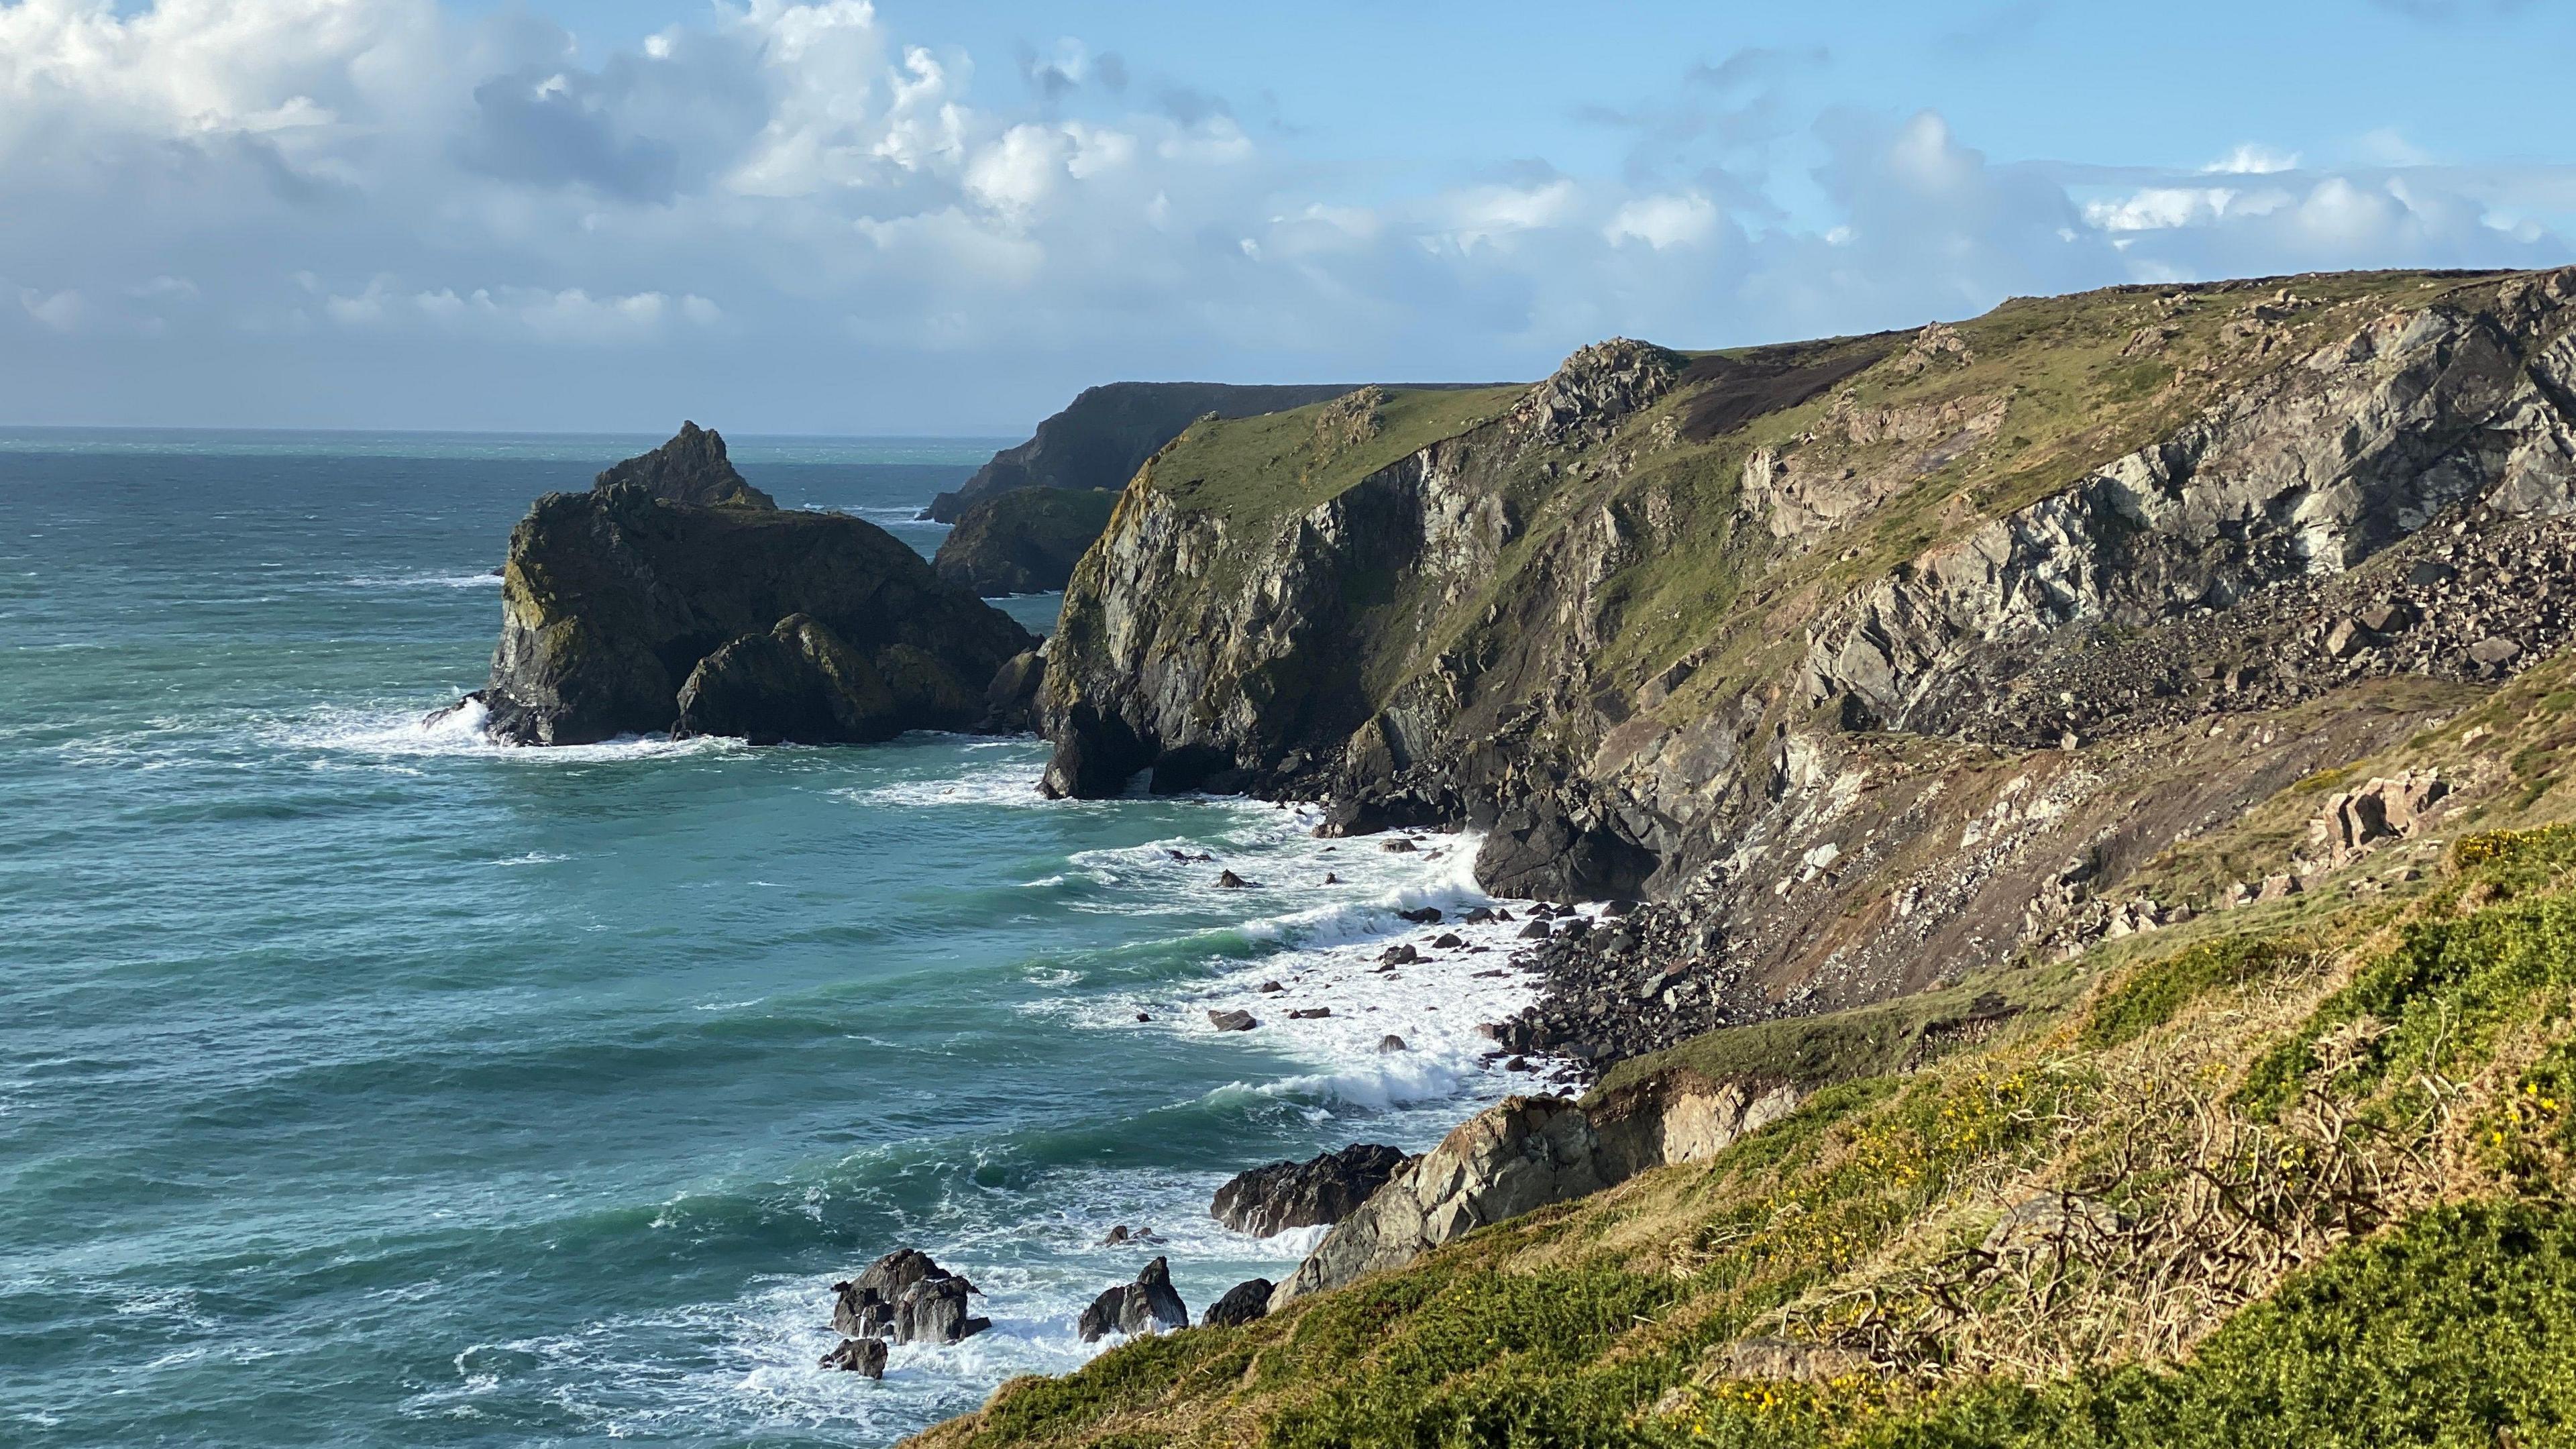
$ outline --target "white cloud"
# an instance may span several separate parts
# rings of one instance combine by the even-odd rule
[[[2297,169],[2301,158],[2296,152],[2285,152],[2256,143],[2239,144],[2227,156],[2203,169],[2209,173],[2239,175],[2268,175]]]
[[[445,426],[579,398],[552,422],[581,426],[653,389],[789,408],[799,426],[915,426],[927,407],[1018,416],[1110,375],[1493,376],[1532,372],[1586,339],[1625,331],[1691,346],[1901,325],[1978,311],[2003,296],[2141,279],[2354,264],[2491,263],[2552,258],[2576,182],[2443,169],[2300,171],[2298,155],[2251,142],[2206,168],[2124,173],[2117,186],[1991,160],[1938,113],[1792,112],[1776,97],[1705,158],[1684,133],[1623,175],[1567,175],[1541,161],[1405,180],[1309,166],[1294,135],[1240,125],[1221,101],[1157,82],[1128,87],[1124,65],[1074,39],[1001,68],[1003,94],[975,94],[976,58],[902,34],[863,0],[739,0],[606,55],[516,7],[474,17],[427,0],[0,0],[0,272],[19,308],[0,315],[0,393],[21,410],[108,396],[151,406],[127,375],[164,365],[179,389],[239,383],[247,407],[308,395],[327,406],[480,407],[395,420]],[[128,348],[70,367],[65,335]],[[387,370],[434,367],[434,386],[387,389]],[[2404,144],[2391,135],[2363,147],[2392,165]],[[545,360],[557,348],[587,348],[582,368]]]
[[[1656,249],[1704,244],[1716,235],[1721,219],[1717,206],[1708,197],[1694,193],[1649,195],[1623,204],[1613,215],[1602,233],[1612,243],[1639,242]]]

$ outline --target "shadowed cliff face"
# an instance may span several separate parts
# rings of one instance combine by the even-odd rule
[[[1603,1027],[1650,1042],[1775,1009],[1885,996],[2053,939],[2070,878],[2099,893],[2157,850],[2459,707],[2456,689],[2507,676],[2564,642],[2576,554],[2566,517],[2576,506],[2576,272],[2527,275],[2344,275],[2020,301],[1958,326],[1693,359],[1625,340],[1587,348],[1526,393],[1399,438],[1412,396],[1383,394],[1358,447],[1331,404],[1249,422],[1194,425],[1145,465],[1071,583],[1041,705],[1057,793],[1104,794],[1146,769],[1158,788],[1217,787],[1333,800],[1338,828],[1464,823],[1488,828],[1479,876],[1511,895],[1651,897],[1635,925],[1583,949],[1608,972],[1678,963],[1679,983],[1598,1009]]]
[[[1078,560],[1103,531],[1119,496],[1113,489],[1030,488],[992,496],[965,508],[939,549],[933,565],[941,577],[986,597],[1051,592],[1064,589]]]
[[[1237,419],[1290,409],[1348,392],[1349,385],[1253,385],[1121,382],[1088,388],[1063,410],[1042,421],[1029,441],[1000,452],[956,491],[939,494],[925,515],[940,522],[959,523],[971,505],[1017,490],[1033,488],[1093,489],[1122,487],[1146,458],[1203,415]]]
[[[723,460],[716,434],[684,432],[669,448],[611,470],[593,492],[542,497],[513,532],[503,586],[504,629],[483,699],[494,738],[519,744],[574,745],[635,733],[719,734],[766,742],[866,742],[915,728],[974,729],[988,723],[987,692],[1003,668],[1037,642],[1008,617],[938,577],[913,549],[866,521],[842,515],[776,510],[745,484],[721,507],[666,501],[632,478],[648,475],[695,494],[709,477],[701,465]]]

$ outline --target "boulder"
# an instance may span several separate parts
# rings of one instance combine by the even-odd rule
[[[2435,771],[2411,772],[2392,778],[2374,778],[2359,788],[2330,797],[2324,812],[2310,822],[2310,846],[2322,851],[2330,867],[2345,864],[2381,841],[2412,836],[2425,816],[2450,795],[2450,786]]]
[[[883,1378],[889,1349],[883,1339],[869,1336],[844,1338],[840,1344],[822,1356],[819,1363],[821,1367],[859,1373],[871,1379]]]
[[[1217,1190],[1210,1204],[1210,1214],[1227,1228],[1264,1238],[1293,1228],[1337,1223],[1354,1211],[1411,1159],[1397,1147],[1363,1142],[1301,1162],[1281,1161],[1240,1173]]]
[[[891,1336],[896,1343],[954,1343],[990,1327],[990,1320],[970,1314],[968,1299],[978,1291],[967,1279],[946,1270],[918,1250],[902,1249],[880,1258],[853,1279],[833,1284],[836,1297],[833,1319],[834,1329],[853,1339]]]
[[[1385,1034],[1378,1045],[1379,1054],[1391,1054],[1404,1052],[1409,1049],[1404,1039],[1398,1034]]]
[[[912,548],[858,517],[739,504],[704,506],[658,498],[647,483],[611,470],[608,482],[588,493],[547,495],[514,529],[503,575],[503,632],[482,697],[490,736],[507,744],[562,745],[670,731],[682,723],[682,691],[691,688],[692,732],[740,733],[744,738],[876,738],[908,728],[973,729],[987,725],[987,691],[1001,668],[1037,645],[1026,630],[964,589],[942,582]],[[738,646],[702,673],[701,666],[729,646]]]
[[[800,613],[781,620],[769,633],[743,636],[722,646],[699,662],[680,689],[673,738],[712,736],[741,738],[752,744],[799,743],[867,743],[892,738],[912,715],[875,667],[819,621]]]
[[[1399,910],[1396,914],[1402,919],[1418,924],[1438,924],[1444,919],[1441,909],[1430,907]]]
[[[1270,1279],[1256,1278],[1242,1283],[1229,1290],[1205,1310],[1201,1322],[1205,1327],[1228,1327],[1253,1322],[1267,1315],[1269,1298],[1275,1286]]]
[[[1130,1336],[1174,1330],[1189,1326],[1188,1310],[1171,1283],[1167,1259],[1157,1256],[1139,1274],[1134,1282],[1106,1290],[1078,1317],[1077,1332],[1083,1342],[1094,1342],[1112,1332]]]
[[[751,485],[730,465],[722,435],[685,420],[678,434],[657,449],[614,465],[596,476],[594,488],[602,489],[633,484],[660,501],[697,506],[720,506],[775,509],[775,499]]]
[[[1212,1025],[1221,1032],[1250,1031],[1258,1025],[1257,1019],[1248,1012],[1239,1010],[1210,1010],[1207,1015]]]
[[[1030,649],[1013,656],[998,669],[986,688],[987,725],[997,730],[1024,731],[1034,727],[1033,706],[1044,681],[1044,658],[1042,649]]]

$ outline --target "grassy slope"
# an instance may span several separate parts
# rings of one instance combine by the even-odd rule
[[[1725,1031],[1625,1069],[1624,1081],[1670,1065],[1838,1082],[1711,1162],[1651,1172],[1609,1193],[1480,1231],[1423,1259],[1241,1329],[1188,1331],[1122,1346],[1070,1378],[1014,1381],[983,1412],[925,1435],[927,1444],[2497,1445],[2566,1442],[2576,1411],[2576,1217],[2561,1194],[2576,1146],[2576,826],[2576,796],[2555,787],[2576,665],[2548,663],[2400,750],[2338,772],[2353,779],[2429,763],[2476,784],[2427,840],[2383,848],[2304,897],[2118,942],[2075,964],[2010,969],[1943,994],[1799,1024]],[[1974,1250],[2005,1207],[2057,1189],[2078,1189],[2120,1215],[2122,1241],[1987,1259]],[[1816,1340],[1864,1354],[1819,1384],[1729,1379],[1725,1345],[1751,1335]],[[1928,1023],[1991,989],[2025,1009],[1998,1035],[1902,1071]],[[2261,811],[2150,869],[2187,875],[2200,854],[2278,855],[2279,826]],[[2304,819],[2332,778],[2286,790],[2269,814]]]

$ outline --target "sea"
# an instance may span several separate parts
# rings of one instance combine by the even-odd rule
[[[1369,1140],[1422,1150],[1473,1109],[1531,1083],[1488,1062],[1476,1028],[1531,999],[1500,926],[1466,928],[1474,949],[1379,973],[1383,949],[1428,934],[1398,910],[1473,908],[1472,837],[1425,835],[1411,853],[1312,837],[1309,812],[1231,798],[1042,799],[1040,740],[916,733],[876,747],[802,748],[640,738],[556,750],[495,747],[441,707],[482,682],[501,619],[496,569],[526,508],[658,438],[0,430],[0,1442],[16,1446],[879,1445],[980,1404],[1006,1376],[1071,1371],[1103,1347],[1077,1341],[1078,1310],[1160,1253],[1194,1313],[1240,1280],[1286,1275],[1322,1230],[1255,1240],[1214,1223],[1208,1198],[1236,1170]],[[735,463],[787,507],[855,512],[929,553],[943,531],[913,516],[1008,439],[739,438]],[[994,1328],[953,1347],[897,1346],[882,1382],[824,1369],[833,1280],[908,1246],[971,1278]],[[1043,633],[1059,601],[1032,596],[1002,606]],[[1220,1033],[1208,1014],[1237,1007],[1262,1025]],[[1106,1247],[1117,1225],[1162,1241]]]

